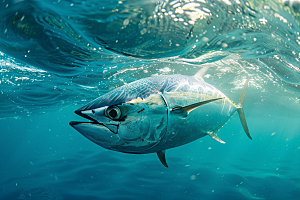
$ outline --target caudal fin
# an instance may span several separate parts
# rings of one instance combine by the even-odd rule
[[[240,107],[238,111],[241,122],[245,132],[247,136],[251,139],[253,138],[250,135],[250,134],[247,124],[245,117],[243,108],[244,104],[244,102],[246,91],[248,84],[249,80],[248,78],[244,85],[242,91],[240,95],[239,102],[239,107]]]

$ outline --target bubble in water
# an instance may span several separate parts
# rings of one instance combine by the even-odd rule
[[[228,46],[226,43],[222,43],[222,47],[225,48],[229,47]]]
[[[123,21],[123,25],[126,26],[129,24],[129,19],[126,19]]]

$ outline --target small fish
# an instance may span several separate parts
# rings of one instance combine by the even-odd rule
[[[221,143],[226,143],[218,137],[216,133],[228,120],[236,111],[238,111],[243,127],[248,137],[252,139],[249,132],[245,118],[243,109],[244,99],[248,83],[248,79],[243,88],[240,96],[238,105],[233,104],[231,100],[220,91],[203,80],[203,76],[209,67],[204,67],[193,76],[175,75],[163,75],[155,77],[144,78],[115,89],[89,103],[75,111],[75,113],[85,118],[90,120],[90,122],[77,122],[71,121],[70,125],[91,141],[107,149],[126,153],[139,154],[156,153],[164,166],[168,167],[166,160],[165,153],[166,149],[177,147],[189,143],[207,135]]]

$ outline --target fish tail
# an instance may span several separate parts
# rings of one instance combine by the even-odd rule
[[[240,95],[238,106],[239,109],[238,110],[239,115],[242,125],[247,136],[251,139],[253,138],[250,135],[250,134],[247,124],[243,108],[244,104],[244,102],[247,86],[248,86],[249,78],[248,78],[245,83],[243,87],[242,91]]]

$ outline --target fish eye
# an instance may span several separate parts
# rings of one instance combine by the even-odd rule
[[[121,109],[117,106],[111,106],[107,108],[106,111],[106,116],[113,120],[118,120],[122,117],[122,113]]]

